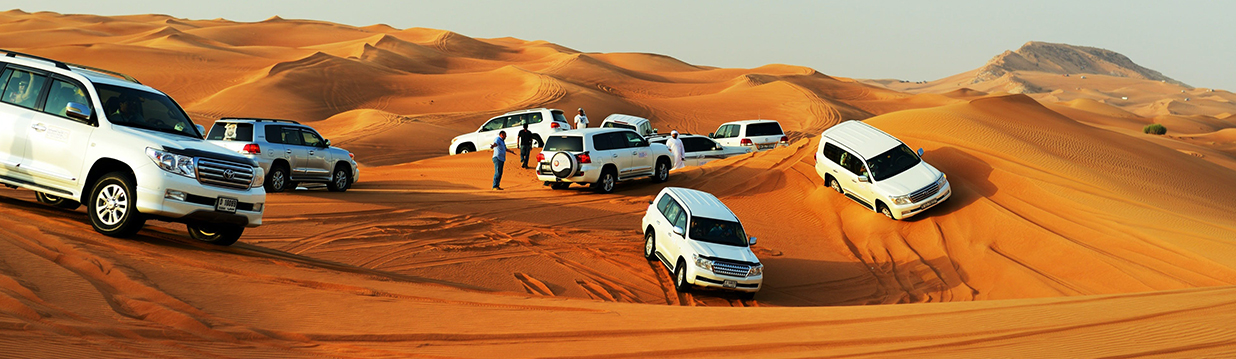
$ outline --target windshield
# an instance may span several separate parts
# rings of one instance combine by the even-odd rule
[[[96,83],[95,86],[101,100],[103,100],[105,115],[109,122],[113,124],[146,129],[197,138],[203,137],[181,108],[171,99],[163,94],[116,86]]]
[[[884,180],[897,175],[917,165],[921,160],[914,151],[905,145],[901,144],[893,149],[867,160],[871,174],[871,178],[876,181]]]
[[[638,129],[634,126],[612,122],[607,122],[602,125],[602,128],[620,128],[625,129],[636,130]]]
[[[583,152],[583,138],[579,136],[550,136],[546,141],[543,152],[555,151],[578,152]]]
[[[690,223],[690,227],[688,233],[691,239],[712,243],[735,246],[740,246],[744,247],[748,246],[748,241],[740,224],[736,222],[719,220],[692,216]]]

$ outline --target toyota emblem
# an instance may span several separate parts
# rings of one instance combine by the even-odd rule
[[[233,180],[235,176],[235,172],[231,169],[226,169],[223,174],[224,178],[228,180]]]

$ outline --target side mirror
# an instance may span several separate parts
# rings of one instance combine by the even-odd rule
[[[331,146],[331,142],[329,139],[325,139],[323,143],[322,144],[322,148],[326,148]]]
[[[749,237],[749,245],[754,246],[752,245],[756,245],[757,241],[757,238],[755,237]]]
[[[653,128],[652,130],[652,134],[656,134],[658,133],[658,129],[657,128]]]
[[[920,147],[917,151],[918,156],[923,156],[924,152],[925,151],[921,148]]]
[[[716,138],[715,135],[715,133],[709,133],[708,136],[710,138]]]
[[[83,104],[74,102],[70,102],[66,104],[65,112],[66,110],[66,115],[72,118],[80,120],[88,120],[92,117],[92,112],[90,108]]]
[[[856,179],[860,182],[869,183],[870,181],[869,177],[866,175],[861,175]]]
[[[677,235],[681,237],[685,237],[685,230],[681,227],[676,226],[672,228],[672,233]]]
[[[199,124],[195,124],[195,128],[197,129],[198,133],[202,135],[204,138],[206,135],[206,131],[204,126]]]
[[[719,145],[718,145],[714,147],[713,150],[723,150],[723,146]]]

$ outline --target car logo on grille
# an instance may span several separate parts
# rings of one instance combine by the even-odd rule
[[[555,167],[559,165],[559,161],[554,161],[553,164]]]
[[[224,178],[228,180],[233,180],[235,176],[235,172],[234,171],[230,169],[226,169],[223,174]]]

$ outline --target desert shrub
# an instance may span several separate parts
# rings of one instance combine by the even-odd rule
[[[1161,135],[1166,134],[1167,130],[1163,125],[1155,123],[1156,124],[1151,124],[1144,127],[1143,130],[1144,133],[1149,134]]]

